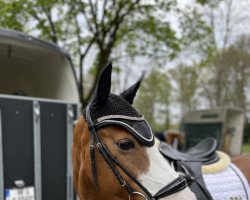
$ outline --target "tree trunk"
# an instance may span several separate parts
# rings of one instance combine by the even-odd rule
[[[167,131],[170,127],[170,115],[169,106],[169,102],[166,109],[166,116],[165,127]]]
[[[79,63],[80,74],[78,86],[79,89],[80,101],[83,106],[85,106],[84,103],[84,89],[83,76],[84,78],[83,69],[83,56],[80,56]]]
[[[99,77],[102,71],[106,66],[108,64],[111,53],[111,48],[109,49],[105,49],[101,50],[99,54],[98,55],[98,60],[96,68],[96,72],[95,76],[94,81],[90,90],[87,96],[83,101],[83,107],[85,107],[88,103],[89,102],[92,95],[95,89],[98,82]]]

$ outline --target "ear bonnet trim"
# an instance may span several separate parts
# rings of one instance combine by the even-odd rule
[[[122,115],[107,115],[109,116],[104,116],[97,119],[98,122],[101,122],[105,120],[114,119],[123,119],[137,121],[141,121],[145,119],[142,117],[133,117]]]
[[[154,138],[152,131],[149,126],[147,122],[142,120],[141,122],[134,122],[137,126],[132,127],[126,123],[122,122],[123,121],[111,120],[105,120],[96,124],[97,129],[98,129],[105,126],[112,125],[116,125],[121,126],[131,133],[142,143],[148,146],[151,146],[150,142],[151,143],[153,142]],[[148,128],[150,129],[146,130],[146,131],[151,134],[148,135],[140,134],[139,131],[143,131],[143,130],[139,130],[143,128],[146,129]],[[144,133],[145,133],[145,131],[144,129]],[[151,136],[150,138],[148,137]]]

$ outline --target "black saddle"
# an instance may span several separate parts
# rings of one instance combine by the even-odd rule
[[[181,152],[175,149],[170,145],[164,142],[160,143],[159,149],[162,155],[168,160],[178,173],[185,177],[188,181],[189,186],[196,196],[197,200],[213,200],[209,192],[206,187],[205,183],[203,179],[201,167],[205,165],[211,164],[219,160],[217,153],[216,155],[217,141],[213,138],[207,138],[202,141],[192,148],[186,152]]]
[[[206,138],[195,146],[186,152],[181,152],[175,149],[170,145],[166,143],[162,142],[159,147],[160,152],[166,157],[172,160],[178,160],[190,162],[200,162],[204,165],[207,165],[218,161],[219,159],[218,155],[216,154],[217,142],[214,138]]]

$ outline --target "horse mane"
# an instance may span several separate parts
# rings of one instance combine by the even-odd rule
[[[87,123],[83,117],[80,117],[75,127],[74,128],[73,144],[72,149],[72,155],[73,175],[73,179],[76,191],[79,195],[79,193],[81,190],[78,189],[83,186],[82,180],[79,180],[81,171],[82,170],[80,169],[84,167],[85,162],[83,162],[84,157],[83,153],[83,149],[87,144],[90,141],[87,139],[89,136],[88,132],[89,132]]]

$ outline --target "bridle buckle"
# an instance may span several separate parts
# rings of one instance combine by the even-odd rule
[[[95,144],[97,145],[96,146],[100,149],[102,146],[103,145],[99,142]]]
[[[124,187],[127,185],[126,181],[124,180],[121,186]]]

